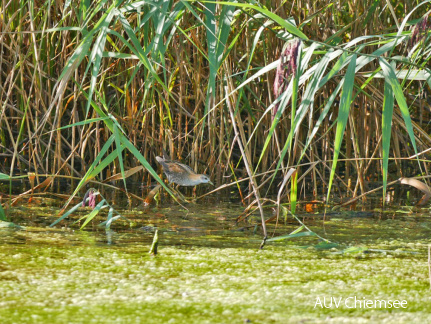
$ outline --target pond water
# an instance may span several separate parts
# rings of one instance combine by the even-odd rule
[[[81,211],[52,228],[48,226],[57,218],[58,206],[25,205],[8,210],[13,222],[23,228],[0,227],[0,323],[412,323],[431,323],[431,300],[428,264],[428,247],[431,230],[428,208],[400,208],[355,212],[344,210],[328,213],[325,219],[318,213],[304,213],[300,218],[310,229],[331,242],[324,244],[315,236],[293,238],[289,240],[268,242],[263,250],[258,249],[262,239],[258,215],[252,214],[247,222],[235,223],[244,210],[240,204],[199,202],[187,205],[188,210],[172,205],[141,210],[121,211],[131,222],[120,220],[113,223],[109,231],[97,226],[105,217],[99,216],[83,230],[72,221],[90,211]],[[300,226],[290,215],[286,221],[268,223],[269,233],[277,235],[288,234]],[[149,253],[156,227],[159,231],[158,255],[154,256]],[[272,209],[267,209],[267,218],[272,217]]]

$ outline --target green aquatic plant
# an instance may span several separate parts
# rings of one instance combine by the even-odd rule
[[[91,221],[98,215],[101,210],[109,208],[107,220],[99,224],[99,226],[105,226],[106,230],[109,230],[112,222],[120,218],[124,219],[130,223],[130,221],[115,210],[100,193],[100,192],[93,188],[87,190],[82,201],[77,204],[64,213],[61,210],[60,216],[57,220],[50,225],[51,228],[69,216],[80,208],[85,207],[87,203],[91,210],[91,212],[81,217],[73,223],[77,223],[84,220],[80,228],[82,229]],[[101,197],[100,201],[96,206],[96,199],[97,195]]]

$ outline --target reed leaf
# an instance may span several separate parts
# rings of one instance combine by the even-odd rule
[[[291,186],[290,198],[291,208],[291,213],[295,215],[296,214],[297,196],[297,191],[298,187],[297,186],[298,172],[294,172],[293,177],[292,175]]]
[[[299,161],[301,161],[312,140],[313,140],[323,121],[326,117],[329,111],[343,84],[345,79],[343,78],[338,84],[337,86],[331,94],[314,127],[312,131],[308,137],[301,154]],[[344,52],[343,54],[328,74],[322,80],[322,82],[326,82],[339,71],[347,60],[348,55]]]
[[[68,217],[68,216],[74,212],[79,208],[82,207],[82,202],[80,202],[74,206],[69,210],[66,212],[49,226],[52,227],[59,223],[61,221]]]
[[[93,172],[96,167],[99,163],[104,155],[108,150],[114,141],[114,137],[115,136],[111,135],[106,142],[99,153],[96,157],[93,162],[90,166],[88,170],[78,184],[74,191],[65,204],[60,212],[61,213],[63,212],[65,208],[69,205],[70,201],[74,198],[79,191],[89,179],[93,176]],[[97,170],[97,174],[101,171]]]
[[[126,137],[122,135],[121,138],[121,142],[124,146],[126,148],[133,154],[135,158],[139,160],[139,161],[147,170],[156,181],[160,183],[169,194],[173,197],[175,197],[171,190],[169,189],[163,181],[158,175],[157,173],[151,166],[148,162],[136,148]]]
[[[337,163],[345,128],[346,127],[349,113],[353,90],[354,80],[355,76],[356,60],[357,55],[353,54],[344,78],[345,80],[341,94],[340,102],[339,107],[339,112],[337,120],[337,126],[335,138],[334,148],[334,152],[330,177],[328,185],[327,196],[327,200],[329,200],[332,185],[336,169],[336,165]]]
[[[107,35],[109,28],[108,28],[113,18],[116,11],[114,10],[115,6],[113,5],[108,9],[106,17],[100,24],[100,29],[99,34],[93,46],[89,59],[89,63],[86,70],[92,65],[91,72],[91,78],[89,90],[88,97],[91,98],[95,89],[97,78],[99,73],[105,45]],[[91,101],[88,99],[86,109],[86,116],[90,108]]]
[[[106,223],[105,227],[106,229],[110,229],[110,226],[112,222],[113,214],[114,210],[111,206],[108,213],[108,215],[105,225]]]
[[[305,52],[304,57],[299,57],[298,70],[292,83],[292,100],[291,121],[290,130],[286,141],[282,150],[276,167],[276,171],[271,182],[274,180],[276,173],[279,169],[284,158],[288,151],[290,152],[293,137],[296,132],[297,127],[302,120],[301,118],[298,118],[298,114],[296,109],[298,94],[299,85],[304,82],[310,77],[315,74],[311,74],[310,71],[315,71],[315,68],[311,68],[307,70],[309,76],[305,78],[304,75],[307,66],[312,56],[318,45],[313,43]],[[300,104],[299,113],[302,114],[304,109],[300,109],[305,106]],[[286,90],[289,91],[289,88]]]
[[[393,113],[394,101],[394,95],[392,87],[389,82],[389,81],[385,79],[384,98],[383,104],[382,123],[382,154],[383,188],[383,205],[385,202],[385,200],[387,185],[388,163],[389,159],[389,152],[391,136],[391,129]]]
[[[94,178],[98,175],[107,167],[114,161],[118,158],[118,152],[120,152],[120,155],[123,150],[123,149],[120,144],[120,147],[118,151],[117,149],[112,152],[105,158],[100,160],[100,163],[92,170],[89,173],[86,179],[86,183]],[[112,136],[115,138],[114,134]],[[98,156],[99,157],[100,153]]]
[[[65,129],[72,127],[79,126],[81,126],[89,124],[100,121],[104,121],[109,119],[112,117],[106,116],[102,117],[100,117],[88,119],[75,123],[68,125],[66,125],[51,131],[52,132]]]
[[[259,12],[277,23],[283,28],[290,33],[304,40],[308,40],[308,37],[303,33],[294,25],[288,20],[285,20],[279,16],[268,10],[255,5],[244,3],[229,2],[221,1],[213,2],[215,1],[201,1],[204,3],[216,3],[220,5],[224,5],[235,6],[241,8],[250,9],[255,10]]]
[[[106,200],[104,199],[102,199],[89,214],[82,217],[76,222],[78,222],[83,219],[85,219],[85,221],[84,222],[80,228],[82,230],[100,211],[104,206],[108,206],[106,204]]]
[[[5,173],[0,173],[0,180],[9,180],[11,178],[10,175],[4,174]]]
[[[407,105],[401,86],[398,82],[394,69],[383,57],[380,57],[379,61],[382,71],[385,76],[385,80],[390,84],[396,100],[400,109],[408,133],[413,147],[416,154],[417,154],[417,150],[415,138],[413,130],[413,127],[408,106]]]
[[[123,149],[121,146],[121,138],[122,134],[120,134],[120,133],[117,126],[114,123],[114,129],[113,134],[115,142],[116,150],[116,155],[118,159],[120,166],[121,173],[124,185],[126,192],[127,192],[126,178],[125,174],[124,165],[122,154]]]
[[[0,221],[7,221],[7,218],[4,210],[0,202]]]

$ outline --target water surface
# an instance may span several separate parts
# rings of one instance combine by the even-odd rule
[[[96,226],[107,217],[99,216],[82,231],[72,222],[89,211],[81,211],[52,228],[47,227],[56,217],[59,207],[21,206],[13,209],[13,220],[26,228],[0,228],[0,323],[299,323],[368,323],[385,322],[390,323],[431,322],[431,302],[427,260],[427,248],[431,231],[428,209],[400,208],[354,212],[343,210],[327,214],[325,222],[321,214],[304,212],[300,218],[311,229],[333,243],[324,245],[317,237],[304,237],[278,242],[268,242],[263,250],[258,249],[262,238],[257,215],[251,215],[247,222],[234,223],[244,210],[241,205],[232,203],[187,205],[188,211],[177,206],[154,207],[144,210],[121,211],[131,222],[120,220],[112,224],[110,232]],[[345,299],[356,296],[358,300],[407,300],[406,308],[380,308],[346,307]],[[285,225],[283,221],[268,224],[269,233],[279,235],[292,232],[300,225],[289,216]],[[155,229],[159,230],[158,256],[149,255],[149,251]],[[331,297],[343,300],[339,307],[329,303]],[[268,207],[266,217],[273,217],[273,211]],[[318,304],[324,300],[326,308]]]

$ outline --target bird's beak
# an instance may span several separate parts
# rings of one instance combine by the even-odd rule
[[[208,183],[214,186],[214,185],[210,180]]]

